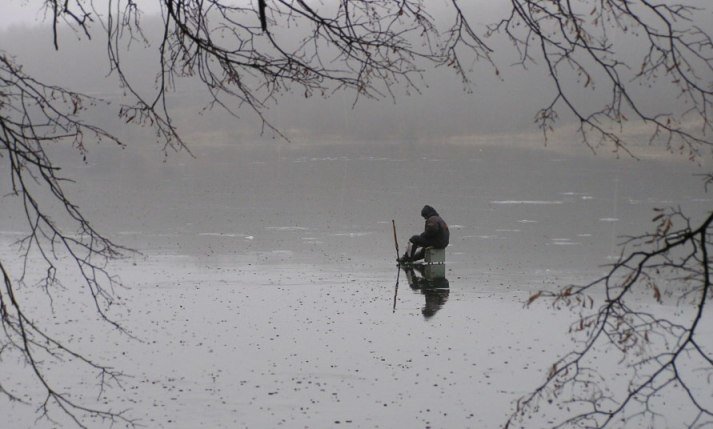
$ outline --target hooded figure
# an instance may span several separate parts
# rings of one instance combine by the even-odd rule
[[[449,245],[449,231],[448,226],[433,207],[425,205],[421,211],[421,215],[425,220],[424,232],[419,235],[412,236],[409,241],[409,247],[406,252],[399,260],[399,262],[414,261],[422,259],[424,256],[426,247],[433,247],[441,250]]]

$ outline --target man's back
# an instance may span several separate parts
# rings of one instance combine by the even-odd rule
[[[431,206],[425,205],[422,211],[422,216],[426,219],[424,231],[421,235],[421,237],[428,246],[439,248],[444,248],[448,246],[449,242],[449,229],[447,224],[439,214]]]

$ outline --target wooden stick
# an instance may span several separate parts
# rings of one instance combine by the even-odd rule
[[[399,280],[401,268],[397,266],[397,277],[396,281],[394,294],[393,305],[392,313],[395,313],[396,309]]]
[[[395,222],[396,221],[392,219],[393,233],[395,245],[397,259],[398,261],[399,255],[399,247],[397,237]]]
[[[392,218],[393,233],[397,259],[397,276],[394,293],[393,306],[392,312],[395,313],[396,307],[398,290],[400,273],[401,269],[398,264],[399,254],[399,249],[396,230],[395,222]]]

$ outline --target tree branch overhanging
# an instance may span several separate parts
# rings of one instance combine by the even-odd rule
[[[490,33],[505,33],[520,54],[520,64],[525,65],[542,61],[550,75],[555,94],[551,103],[540,110],[534,118],[547,139],[559,117],[558,111],[565,111],[577,122],[580,136],[593,150],[608,144],[612,145],[613,151],[634,154],[621,131],[634,121],[639,121],[650,130],[650,141],[661,141],[669,151],[685,153],[693,160],[700,160],[711,148],[713,88],[710,78],[713,67],[713,42],[709,33],[697,25],[696,16],[700,12],[695,6],[670,2],[655,3],[644,0],[627,1],[607,0],[594,3],[574,0],[558,0],[547,2],[528,0],[513,0],[511,15],[490,27]],[[654,110],[645,100],[647,88],[666,88],[679,106],[668,112],[660,112],[658,102]],[[598,108],[590,108],[591,100],[582,101],[582,91],[597,94],[609,93],[608,99]],[[633,39],[645,46],[633,53],[627,44]]]
[[[125,250],[100,234],[66,195],[63,188],[64,179],[44,148],[46,144],[68,142],[84,154],[85,138],[106,140],[121,144],[117,139],[100,128],[77,119],[77,114],[97,100],[54,86],[46,85],[24,74],[7,54],[0,52],[0,86],[3,94],[0,119],[0,157],[9,180],[11,195],[2,197],[4,201],[17,201],[21,206],[30,231],[18,243],[24,263],[15,282],[1,260],[2,286],[0,293],[0,323],[4,337],[0,341],[0,356],[14,354],[22,357],[45,392],[45,399],[40,403],[39,416],[49,418],[57,409],[81,427],[86,427],[85,418],[133,424],[123,411],[108,411],[86,406],[59,390],[47,374],[47,361],[62,360],[81,362],[98,375],[100,395],[106,388],[119,385],[123,373],[97,363],[46,332],[27,314],[14,284],[23,284],[28,273],[30,259],[39,260],[45,267],[45,276],[39,285],[51,299],[59,284],[56,265],[60,261],[68,261],[74,264],[91,296],[99,316],[121,332],[122,327],[109,317],[107,310],[113,301],[112,287],[118,282],[106,269],[106,263]],[[77,231],[70,234],[50,217],[51,207],[57,201],[62,209],[60,213]],[[12,400],[19,400],[20,395],[3,386],[0,379],[0,392]],[[55,201],[43,201],[38,195],[48,192]]]
[[[489,63],[498,74],[491,49],[480,36],[458,0],[447,2],[453,17],[448,25],[439,24],[427,2],[421,0],[312,2],[279,0],[244,2],[161,0],[163,26],[158,46],[159,66],[154,91],[146,94],[125,70],[122,56],[131,42],[149,43],[143,32],[140,1],[122,0],[95,3],[91,0],[44,0],[55,49],[61,49],[60,26],[69,25],[79,37],[106,37],[107,62],[128,97],[117,113],[128,126],[150,126],[165,149],[187,149],[173,121],[168,96],[179,78],[197,78],[211,99],[209,107],[220,107],[235,115],[242,106],[256,112],[266,128],[281,134],[263,115],[268,106],[286,92],[297,89],[309,96],[327,96],[338,90],[350,90],[356,99],[394,97],[398,86],[417,90],[424,66],[450,66],[466,85],[470,84],[464,57]],[[698,24],[696,7],[670,2],[603,0],[594,3],[582,0],[510,0],[510,13],[488,31],[507,36],[518,52],[521,65],[543,64],[551,80],[554,97],[534,117],[546,140],[563,116],[573,117],[583,141],[594,150],[610,144],[616,152],[637,155],[622,131],[633,122],[644,123],[652,141],[661,141],[671,152],[681,152],[698,161],[711,148],[713,73],[713,41],[706,27]],[[552,394],[563,395],[569,386],[587,387],[589,396],[572,398],[582,411],[565,419],[560,426],[605,426],[625,410],[637,408],[636,416],[656,417],[651,401],[674,387],[698,411],[690,426],[711,421],[711,411],[683,374],[681,360],[697,355],[708,372],[713,359],[707,345],[697,334],[711,294],[709,266],[710,217],[694,228],[680,210],[661,211],[656,232],[626,243],[639,249],[624,255],[605,277],[582,287],[569,287],[551,296],[557,304],[593,305],[595,292],[606,297],[603,304],[571,328],[584,335],[580,348],[564,356],[552,368],[546,382],[521,401],[508,425],[522,422],[527,413]],[[0,343],[0,355],[18,350],[48,393],[40,412],[47,418],[52,405],[82,425],[84,416],[127,422],[124,414],[91,409],[62,396],[45,378],[39,355],[64,356],[81,361],[101,375],[101,388],[120,379],[121,373],[95,363],[49,336],[25,314],[15,286],[24,280],[31,254],[39,255],[46,275],[40,286],[51,296],[59,283],[57,265],[63,256],[72,262],[91,295],[98,315],[118,330],[123,329],[108,316],[116,280],[107,269],[108,261],[127,251],[99,233],[63,191],[65,181],[45,150],[47,144],[71,144],[84,155],[87,141],[102,140],[125,144],[99,126],[80,120],[81,112],[100,101],[59,87],[44,84],[24,74],[8,54],[0,53],[0,159],[15,201],[24,211],[28,233],[19,245],[25,262],[15,280],[1,263],[4,287],[0,290],[0,315],[4,336]],[[607,392],[588,356],[613,348],[626,359],[632,377],[624,400]],[[694,300],[699,316],[680,322],[634,306],[629,297],[646,291],[658,301],[670,294],[685,302]],[[652,110],[638,87],[658,87],[665,81],[679,106],[668,111]],[[620,42],[631,37],[646,44],[636,62]],[[605,96],[598,108],[588,109],[581,101],[581,93]],[[40,187],[59,204],[59,217],[35,191]],[[0,383],[0,393],[14,401],[20,397]],[[661,286],[663,282],[681,286],[668,291]],[[652,347],[674,346],[644,355]]]
[[[569,286],[558,292],[540,292],[531,297],[529,304],[543,297],[549,297],[556,306],[581,307],[584,311],[569,330],[580,338],[578,347],[555,362],[541,385],[518,401],[515,411],[507,422],[506,427],[516,427],[535,410],[557,398],[557,406],[561,413],[556,427],[580,427],[605,428],[615,420],[622,420],[626,425],[638,419],[654,422],[659,417],[653,405],[665,396],[668,402],[678,400],[696,411],[686,426],[692,428],[713,424],[713,409],[710,404],[710,381],[713,376],[713,357],[708,339],[702,320],[706,314],[710,317],[712,301],[710,244],[713,237],[713,212],[696,226],[678,209],[659,209],[654,219],[658,224],[655,232],[628,240],[627,245],[633,249],[623,254],[605,276],[591,283],[580,286]],[[612,369],[601,363],[610,353],[616,353],[620,367],[626,368],[629,383],[616,389],[612,385]],[[672,301],[682,307],[683,316],[675,316],[663,301]],[[651,305],[641,304],[644,295],[650,295],[654,301]],[[601,306],[588,312],[588,308],[601,301]],[[692,364],[698,376],[690,378]]]

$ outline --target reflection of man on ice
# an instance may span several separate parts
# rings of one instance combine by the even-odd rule
[[[421,211],[421,215],[425,220],[425,225],[424,232],[419,235],[415,235],[411,237],[406,251],[402,257],[398,259],[399,263],[413,262],[424,258],[425,248],[430,247],[438,249],[442,249],[448,246],[449,242],[449,231],[448,226],[433,207],[425,205]]]
[[[422,266],[417,265],[413,266],[410,265],[403,268],[406,274],[408,283],[412,290],[421,292],[425,297],[425,304],[421,311],[426,320],[433,316],[440,310],[447,301],[449,296],[449,282],[447,278],[438,276],[433,277],[425,274]]]

